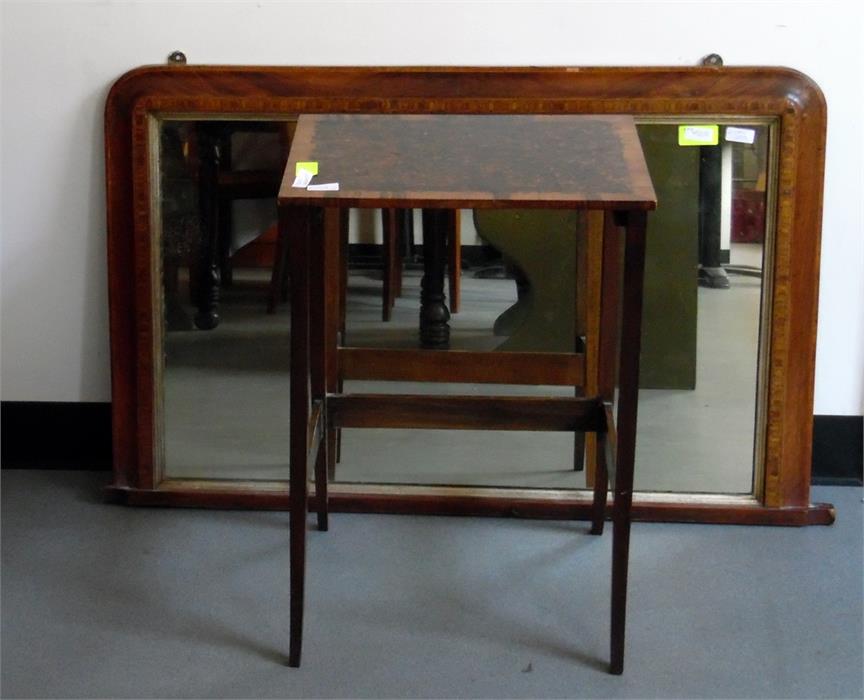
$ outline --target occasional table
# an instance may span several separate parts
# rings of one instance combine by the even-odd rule
[[[337,431],[341,428],[396,428],[572,431],[596,434],[594,500],[591,533],[602,534],[609,485],[613,491],[612,519],[611,674],[623,672],[625,613],[637,408],[646,214],[657,202],[631,116],[555,115],[301,115],[279,195],[279,227],[291,246],[290,590],[291,608],[289,665],[300,666],[302,638],[309,464],[315,467],[315,506],[320,530],[327,530],[327,471],[334,458]],[[583,353],[475,352],[428,349],[387,350],[340,347],[341,256],[347,210],[351,208],[423,208],[425,270],[421,290],[421,346],[446,348],[449,340],[448,312],[443,287],[444,243],[453,209],[500,208],[580,209],[586,211],[590,269],[600,282],[590,300],[599,321]],[[343,380],[358,379],[586,386],[581,397],[438,396],[343,393]],[[297,162],[318,162],[317,183],[338,183],[338,190],[316,191],[292,187]],[[612,412],[617,382],[617,416]]]

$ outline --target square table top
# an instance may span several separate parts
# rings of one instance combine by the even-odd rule
[[[278,199],[280,204],[353,207],[480,208],[524,207],[590,209],[655,209],[656,199],[632,116],[619,115],[408,115],[303,114],[299,118]],[[339,191],[312,191],[292,187],[297,162],[317,161],[319,172],[312,184],[339,182]]]

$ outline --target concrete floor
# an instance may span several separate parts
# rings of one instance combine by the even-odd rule
[[[815,488],[813,500],[835,502],[839,514],[835,526],[798,529],[636,523],[633,529],[626,669],[622,678],[607,675],[610,536],[588,537],[585,523],[572,522],[334,514],[330,533],[310,532],[305,652],[301,670],[284,667],[287,644],[287,514],[126,508],[97,501],[105,473],[2,471],[2,697],[126,698],[181,697],[405,697],[862,698],[862,492],[860,488]]]

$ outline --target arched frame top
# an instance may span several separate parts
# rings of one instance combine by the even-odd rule
[[[834,513],[829,506],[811,506],[809,493],[819,260],[827,104],[817,84],[797,70],[773,67],[561,67],[539,68],[425,67],[267,67],[173,65],[137,68],[116,81],[106,102],[105,121],[113,425],[114,497],[129,502],[284,507],[288,496],[278,490],[163,480],[158,463],[157,382],[150,177],[152,116],[169,115],[246,117],[303,113],[467,113],[629,114],[648,117],[755,117],[776,119],[778,139],[774,245],[764,358],[763,459],[756,464],[758,489],[748,501],[684,494],[668,495],[657,501],[634,501],[634,516],[642,519],[799,524],[831,522]],[[492,492],[481,495],[432,488],[420,495],[383,489],[377,494],[334,497],[333,508],[421,512],[523,513],[550,516],[570,512],[580,504],[559,498],[535,501]]]

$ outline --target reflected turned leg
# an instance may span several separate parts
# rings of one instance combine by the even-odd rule
[[[629,550],[638,393],[645,247],[646,213],[641,211],[631,211],[626,214],[626,222],[619,366],[619,389],[617,419],[617,443],[614,488],[612,572],[611,658],[610,673],[621,674],[623,669]]]
[[[396,266],[401,264],[401,259],[398,254],[398,234],[399,228],[397,220],[397,212],[400,210],[385,208],[381,210],[382,216],[383,242],[382,300],[382,321],[387,322],[391,319],[392,312],[397,294]]]
[[[309,335],[310,277],[309,272],[310,250],[310,228],[313,211],[307,207],[281,207],[279,219],[280,234],[291,241],[291,346],[289,506],[290,514],[290,638],[289,665],[295,667],[300,665],[302,641],[305,574],[307,491],[308,427],[310,412],[310,354]]]
[[[423,240],[424,272],[421,284],[420,343],[423,348],[444,349],[449,347],[450,333],[449,322],[450,314],[445,302],[444,287],[444,277],[446,246],[446,237],[448,233],[448,224],[452,217],[452,212],[444,209],[423,209]]]

